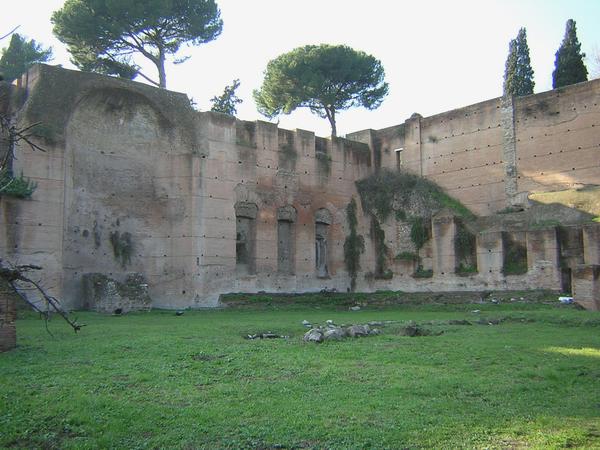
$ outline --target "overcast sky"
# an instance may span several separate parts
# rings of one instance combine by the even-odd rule
[[[257,113],[251,92],[260,86],[263,73],[269,60],[298,46],[323,43],[346,44],[374,55],[382,61],[390,87],[390,93],[380,108],[373,111],[358,109],[341,112],[338,117],[338,131],[340,135],[367,128],[381,128],[401,123],[414,112],[427,116],[481,101],[501,95],[504,67],[510,39],[515,37],[520,27],[526,27],[537,92],[551,89],[551,74],[554,67],[554,55],[562,40],[567,19],[572,18],[576,21],[579,40],[588,56],[588,69],[595,69],[591,56],[598,53],[600,45],[600,0],[455,0],[451,1],[347,0],[217,0],[224,23],[223,33],[216,41],[193,48],[183,48],[178,56],[191,55],[191,59],[184,64],[167,66],[168,89],[187,93],[202,111],[210,108],[210,98],[220,93],[236,77],[242,81],[237,93],[245,102],[238,107],[238,117],[248,120],[264,119]],[[65,0],[20,0],[4,7],[0,19],[0,33],[20,24],[18,32],[53,48],[55,57],[52,63],[72,68],[67,50],[52,34],[51,13],[61,7]],[[298,110],[280,118],[280,128],[313,130],[319,135],[328,136],[330,132],[327,121],[312,115],[307,111]]]

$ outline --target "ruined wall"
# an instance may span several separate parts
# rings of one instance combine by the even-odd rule
[[[526,175],[528,165],[518,158],[535,147],[522,144],[524,133],[555,132],[554,140],[578,146],[588,162],[570,171],[570,183],[590,183],[600,179],[590,146],[595,134],[596,104],[586,100],[586,92],[593,97],[600,84],[594,81],[556,92],[559,115],[573,114],[577,128],[548,119],[530,118],[525,103],[548,93],[516,100],[496,99],[426,118],[416,114],[400,126],[354,133],[347,138],[324,139],[304,130],[284,130],[269,122],[245,122],[223,114],[195,112],[184,95],[132,82],[41,65],[32,70],[22,84],[27,90],[27,99],[17,118],[23,126],[41,121],[38,140],[45,153],[21,147],[15,169],[39,184],[30,200],[0,199],[0,250],[9,260],[43,265],[44,287],[71,307],[111,308],[89,293],[83,280],[92,273],[128,292],[133,274],[146,281],[153,307],[216,306],[221,292],[297,292],[327,289],[347,290],[351,284],[344,266],[343,245],[349,230],[344,210],[353,197],[358,198],[355,183],[382,167],[405,168],[435,181],[477,214],[489,214],[521,201],[522,192],[535,177]],[[488,226],[476,235],[468,265],[455,248],[458,224],[450,214],[433,218],[430,238],[419,252],[419,260],[396,259],[397,254],[414,252],[408,222],[393,218],[377,226],[363,214],[359,201],[357,233],[366,239],[356,290],[396,289],[409,291],[538,288],[561,289],[561,275],[556,268],[561,255],[555,228],[535,231],[521,225],[495,229]],[[518,240],[522,272],[509,274],[506,264],[508,238]],[[566,163],[552,153],[540,157],[550,165]],[[538,176],[536,189],[563,185],[541,183]],[[598,253],[589,243],[584,257]],[[468,273],[455,273],[462,262]],[[590,240],[589,233],[581,236],[584,243]]]
[[[18,298],[7,282],[3,279],[0,279],[0,352],[8,351],[16,347],[16,329],[15,325],[16,315],[16,303]]]
[[[44,148],[45,152],[34,150],[22,141],[17,148],[12,170],[16,174],[22,173],[38,185],[31,199],[18,199],[4,196],[0,197],[0,255],[12,263],[23,263],[37,265],[44,267],[43,287],[54,296],[62,293],[62,242],[64,191],[64,158],[58,142],[52,138],[49,127],[40,125],[36,131],[47,138],[32,138]],[[10,102],[14,104],[14,96],[19,95],[19,105],[27,98],[26,90],[28,86],[35,86],[41,79],[38,68],[23,76],[23,90],[13,90]],[[13,112],[19,128],[23,128],[39,121],[34,117],[28,117],[23,108]],[[61,114],[53,108],[49,113],[55,116]]]
[[[29,73],[24,84],[28,97],[18,119],[23,126],[41,121],[39,142],[47,151],[37,153],[21,147],[18,170],[39,184],[30,201],[3,199],[2,244],[6,256],[44,266],[44,285],[58,297],[65,298],[67,307],[82,307],[96,299],[87,299],[83,279],[88,274],[100,274],[117,284],[127,283],[133,273],[143,274],[155,307],[215,306],[220,293],[236,291],[280,291],[346,289],[348,282],[343,269],[344,209],[355,191],[354,181],[371,173],[371,155],[368,145],[339,138],[332,140],[315,137],[312,132],[281,130],[267,122],[242,122],[226,115],[193,111],[186,96],[119,79],[40,65]],[[255,211],[253,218],[239,216],[241,220],[252,220],[251,270],[241,273],[236,254],[238,244],[236,212],[245,208],[252,204]]]
[[[600,79],[517,99],[515,103],[518,180],[518,189],[522,192],[539,192],[566,189],[588,184],[600,184]]]
[[[34,151],[21,144],[14,169],[38,184],[30,200],[2,199],[1,251],[11,260],[37,264],[44,268],[43,284],[51,293],[66,300],[66,307],[80,307],[84,305],[82,275],[91,272],[100,272],[119,281],[125,281],[131,272],[141,272],[146,276],[159,305],[189,305],[195,297],[194,279],[186,275],[200,253],[194,225],[197,216],[197,179],[194,175],[194,162],[199,158],[200,144],[195,133],[195,115],[186,96],[119,79],[38,65],[22,80],[27,92],[26,101],[18,116],[20,127],[39,122],[36,141],[45,151]]]
[[[375,154],[381,154],[382,166],[391,168],[401,167],[433,180],[478,215],[490,215],[511,205],[525,205],[528,193],[563,189],[600,182],[600,149],[598,141],[600,122],[600,79],[525,97],[510,99],[498,98],[424,118],[415,113],[402,125],[379,130],[368,130],[351,134],[352,138],[371,143]]]
[[[200,231],[205,238],[199,272],[205,292],[210,295],[226,292],[280,291],[285,292],[331,289],[346,290],[349,284],[343,265],[343,243],[346,231],[345,209],[352,196],[356,196],[354,181],[369,174],[372,168],[369,146],[339,138],[334,140],[315,137],[314,133],[301,130],[281,130],[271,123],[238,121],[231,117],[214,113],[201,113],[199,123],[202,135],[208,136],[207,154],[203,156],[200,192],[206,213],[202,216]],[[236,248],[244,248],[244,261],[236,261]]]

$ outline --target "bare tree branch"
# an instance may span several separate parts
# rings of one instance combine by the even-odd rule
[[[41,287],[39,283],[26,276],[25,273],[34,270],[41,270],[41,266],[31,265],[20,265],[16,266],[5,262],[0,258],[0,277],[7,281],[10,287],[29,305],[43,316],[46,322],[46,329],[51,309],[57,313],[77,332],[85,325],[79,324],[76,319],[74,320],[70,318],[68,312],[64,311],[61,306],[59,300],[49,294]],[[33,286],[46,302],[48,308],[45,312],[26,298],[20,291],[17,282],[23,282]]]
[[[0,40],[2,40],[11,35],[21,26],[19,25],[12,30],[8,33],[2,36],[0,36]]]

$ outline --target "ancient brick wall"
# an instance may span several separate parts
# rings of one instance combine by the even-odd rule
[[[382,154],[383,166],[393,168],[399,166],[437,182],[451,195],[459,199],[476,214],[488,215],[515,204],[523,204],[529,193],[570,188],[600,182],[600,79],[559,89],[515,99],[498,98],[428,117],[414,115],[401,125],[376,131],[353,133],[351,137],[371,142],[374,149]]]
[[[66,301],[66,307],[85,307],[84,276],[95,272],[122,284],[134,273],[142,274],[148,283],[148,293],[154,307],[215,306],[221,292],[296,292],[329,289],[344,291],[351,285],[344,266],[343,248],[348,229],[345,210],[352,197],[358,198],[355,183],[381,167],[402,167],[434,180],[476,213],[486,215],[518,202],[531,184],[525,155],[533,148],[522,142],[526,133],[555,133],[554,139],[580,147],[589,167],[571,169],[569,183],[600,181],[584,140],[594,140],[596,107],[592,100],[600,83],[595,81],[514,101],[496,99],[426,118],[415,114],[403,124],[377,131],[367,130],[351,134],[349,139],[325,139],[303,130],[283,130],[268,122],[245,122],[226,115],[194,111],[184,95],[118,79],[38,65],[27,78],[28,98],[19,116],[23,125],[43,121],[41,144],[48,150],[42,153],[22,148],[17,169],[39,184],[31,200],[0,199],[0,250],[6,257],[43,266],[45,288]],[[387,261],[394,277],[378,279],[368,274],[376,272],[377,255],[370,220],[362,214],[359,201],[357,232],[366,238],[356,289],[447,290],[507,289],[523,287],[560,289],[557,271],[548,267],[556,252],[554,231],[529,236],[521,229],[527,274],[504,276],[502,229],[477,234],[478,272],[464,277],[455,276],[454,231],[438,226],[432,240],[421,250],[421,264],[428,277],[415,277],[415,262]],[[553,122],[554,118],[529,118],[526,104],[554,95],[559,99],[554,107],[578,127]],[[391,222],[381,224],[387,246],[397,254],[406,249],[407,230]],[[541,157],[550,166],[566,163],[552,154]],[[566,186],[536,181],[535,189]],[[585,256],[594,259],[595,246]]]
[[[8,351],[16,346],[16,329],[15,325],[16,315],[16,296],[15,294],[5,281],[0,279],[0,352]]]
[[[517,146],[518,187],[520,192],[540,192],[570,188],[585,184],[599,184],[600,177],[600,80],[592,81],[521,98],[515,100],[515,114]]]

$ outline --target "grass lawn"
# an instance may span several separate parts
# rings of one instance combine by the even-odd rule
[[[220,310],[186,312],[183,316],[161,311],[114,316],[80,312],[79,320],[88,325],[77,335],[56,318],[49,324],[54,337],[47,335],[42,321],[29,313],[18,321],[19,348],[0,355],[0,448],[359,448],[600,448],[600,314],[538,303],[432,304],[420,305],[412,303],[384,306],[385,302],[369,304],[357,312],[349,311],[347,296],[311,296],[304,302],[297,296],[294,303],[258,297],[249,301],[232,298],[239,307]],[[320,344],[302,343],[303,319],[316,323],[365,323],[371,321],[396,321],[381,328],[382,335]],[[408,338],[397,333],[403,323],[412,320],[442,334]],[[449,325],[450,318],[476,321],[482,317],[507,319],[498,325]],[[242,336],[267,331],[288,335],[289,339],[247,340]]]

